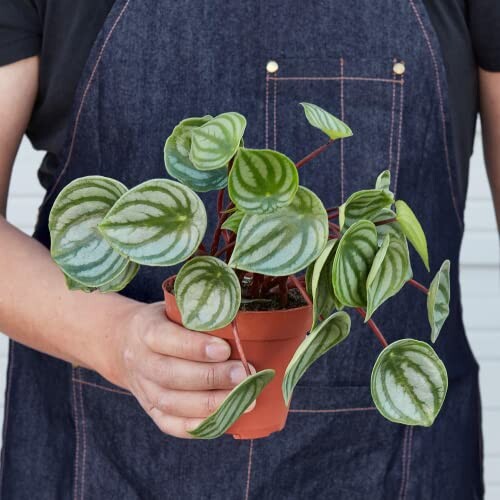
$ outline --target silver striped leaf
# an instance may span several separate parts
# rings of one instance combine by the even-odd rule
[[[77,290],[89,293],[96,291],[103,293],[118,292],[124,289],[134,278],[139,270],[139,265],[130,261],[123,271],[119,275],[109,282],[96,288],[84,286],[74,280],[65,274],[66,284],[69,290]]]
[[[236,210],[230,215],[222,225],[221,228],[227,230],[229,230],[236,234],[237,234],[240,225],[245,213],[239,210]]]
[[[344,234],[339,243],[334,259],[332,275],[333,288],[336,295],[342,304],[352,307],[366,307],[367,299],[366,282],[376,254],[378,250],[376,229],[373,223],[364,219],[353,224]]]
[[[450,260],[445,260],[430,285],[427,300],[427,305],[428,317],[431,328],[431,341],[435,343],[442,328],[449,314],[450,290]]]
[[[293,391],[299,380],[310,366],[318,359],[336,345],[347,338],[350,331],[351,321],[349,315],[342,311],[333,314],[323,321],[309,334],[296,351],[286,370],[282,386],[283,397],[287,406],[290,402]]]
[[[376,182],[375,189],[382,190],[390,190],[391,174],[389,170],[385,170],[378,176]]]
[[[284,276],[292,274],[304,269],[320,255],[328,240],[328,218],[327,213],[321,201],[312,191],[300,186],[292,203],[288,206],[269,214],[246,214],[240,225],[234,250],[229,265],[238,269],[273,276]]]
[[[417,252],[420,256],[424,264],[428,271],[430,270],[427,243],[426,237],[422,228],[422,227],[410,207],[403,200],[399,200],[395,202],[397,219],[402,230]]]
[[[373,368],[371,379],[371,394],[377,408],[384,417],[393,422],[409,425],[431,426],[439,412],[445,399],[448,386],[448,380],[446,368],[430,345],[413,339],[402,339],[391,344],[382,351]]]
[[[367,290],[367,305],[365,323],[369,320],[377,308],[387,300],[398,293],[411,276],[411,269],[408,248],[405,240],[399,237],[393,238],[388,234],[384,238],[383,243],[376,255],[370,271],[368,275],[366,284]]]
[[[196,251],[204,235],[207,224],[206,211],[200,198],[189,188],[177,182],[165,179],[154,179],[143,183],[125,193],[116,203],[99,226],[101,232],[109,243],[119,252],[134,262],[151,266],[168,266],[176,264],[186,259]]]
[[[116,278],[127,266],[128,259],[116,252],[97,230],[98,225],[117,201],[127,190],[125,186],[119,182],[109,178],[97,176],[89,176],[72,181],[60,193],[54,203],[49,216],[49,228],[51,239],[51,254],[53,259],[61,269],[72,281],[80,284],[82,288],[97,288]]]
[[[212,256],[201,256],[189,260],[180,270],[175,280],[174,289],[177,304],[181,313],[183,325],[187,328],[198,331],[212,331],[223,327],[231,323],[238,313],[241,301],[241,288],[235,272],[224,262]]]
[[[239,209],[247,213],[268,213],[291,204],[299,186],[299,176],[294,163],[286,156],[275,151],[240,148],[236,156],[229,176],[228,189],[230,198]]]
[[[214,439],[220,437],[229,429],[251,404],[252,402],[256,400],[262,391],[275,376],[275,370],[266,369],[250,376],[233,389],[215,412],[204,420],[197,428],[189,432],[194,437],[200,439]]]
[[[384,238],[388,234],[392,237],[407,239],[397,221],[391,222],[392,223],[377,225],[376,227],[378,236],[378,240],[379,246],[382,245]],[[370,219],[374,223],[387,220],[394,219],[397,217],[394,211],[388,208],[384,208],[376,215]]]
[[[394,202],[394,197],[392,193],[386,190],[376,189],[369,189],[356,192],[349,197],[344,204],[339,207],[339,221],[341,229],[346,229],[359,220],[363,219],[372,220],[382,210],[390,207]]]
[[[193,129],[191,135],[191,148],[189,158],[196,168],[203,171],[219,169],[227,165],[229,161],[236,153],[240,145],[246,126],[246,118],[240,114],[235,112],[230,112],[219,115],[200,127]]]
[[[333,261],[335,254],[335,250],[338,240],[333,239],[328,242],[325,248],[318,258],[311,266],[312,272],[310,278],[309,290],[313,300],[313,327],[321,317],[325,318],[329,316],[333,309],[337,308],[338,302],[335,296],[332,284],[332,271]]]
[[[303,102],[299,104],[303,106],[307,120],[314,127],[319,129],[327,135],[330,139],[334,140],[349,137],[353,135],[352,130],[343,122],[322,108],[314,104]]]
[[[215,170],[203,171],[196,168],[191,161],[189,157],[191,146],[191,135],[193,130],[203,125],[212,119],[211,115],[199,118],[189,118],[182,121],[175,127],[172,133],[166,142],[164,150],[164,159],[167,172],[173,177],[195,191],[200,192],[223,189],[227,184],[228,174],[228,170],[226,165]]]

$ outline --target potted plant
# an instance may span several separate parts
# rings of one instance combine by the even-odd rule
[[[390,172],[381,172],[373,188],[353,193],[341,206],[326,208],[315,193],[299,184],[299,170],[338,140],[353,135],[348,126],[317,105],[302,103],[308,122],[329,136],[327,142],[297,163],[277,151],[250,149],[242,146],[246,120],[240,113],[230,112],[214,117],[189,118],[179,122],[166,142],[164,153],[167,172],[177,180],[151,179],[129,190],[115,179],[93,176],[77,179],[65,187],[54,202],[49,221],[52,257],[63,272],[70,289],[105,292],[120,291],[133,279],[140,265],[171,266],[185,262],[178,274],[167,279],[164,284],[167,317],[192,330],[207,332],[230,341],[233,359],[241,359],[249,376],[228,395],[220,407],[191,433],[197,438],[212,439],[228,432],[239,438],[261,438],[284,427],[293,389],[308,367],[328,350],[346,339],[351,328],[347,308],[361,315],[384,347],[373,368],[370,387],[376,407],[386,419],[404,424],[430,426],[440,410],[447,390],[446,368],[428,343],[405,338],[389,344],[371,317],[380,305],[398,293],[407,282],[426,293],[431,342],[435,342],[449,312],[449,261],[445,261],[428,288],[413,280],[408,245],[409,240],[429,270],[426,237],[417,219],[405,201],[395,200],[390,188]],[[218,221],[210,246],[202,244],[207,226],[207,213],[196,191],[203,192],[218,189],[216,212]],[[250,414],[242,414],[256,398],[257,406]],[[247,359],[256,367],[257,373],[250,373]]]

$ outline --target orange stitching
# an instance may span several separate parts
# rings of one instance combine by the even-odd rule
[[[319,410],[311,409],[290,409],[288,413],[305,413],[309,414],[316,413],[335,413],[354,412],[371,411],[376,410],[376,407],[354,407],[352,408],[330,409],[317,409]]]
[[[430,52],[433,65],[437,90],[441,117],[441,124],[445,153],[445,157],[447,166],[450,191],[454,208],[460,228],[463,228],[463,224],[455,194],[452,179],[450,159],[448,145],[446,118],[444,108],[444,98],[442,93],[439,70],[435,53],[430,39],[420,15],[413,0],[408,0],[425,39],[428,49]]]
[[[51,190],[50,190],[41,206],[43,206],[50,198],[54,193],[61,179],[67,170],[71,160],[81,116],[86,99],[92,85],[99,66],[107,46],[111,37],[122,18],[129,5],[130,0],[127,1],[116,19],[104,41],[97,58],[89,79],[85,88],[78,110],[73,129],[69,152],[65,163]]]
[[[82,452],[81,481],[80,497],[83,500],[84,496],[85,476],[85,465],[87,448],[86,437],[86,427],[84,407],[83,398],[82,384],[79,385],[80,401],[80,405],[82,420],[82,436],[83,448]]]
[[[401,152],[401,147],[402,127],[403,119],[404,97],[404,78],[401,79],[400,102],[399,118],[398,133],[397,156],[396,161],[396,167],[394,183],[394,195],[396,198],[397,190],[399,173]]]
[[[78,410],[76,394],[76,385],[73,383],[72,385],[73,399],[73,405],[75,425],[75,452],[74,475],[73,496],[74,500],[77,500],[78,496],[79,469],[79,461],[80,439],[79,421],[78,414]],[[72,373],[75,374],[75,370],[72,366]],[[75,382],[74,376],[72,378],[72,382]]]
[[[7,378],[7,384],[5,394],[5,407],[3,433],[3,443],[1,455],[0,482],[0,491],[2,490],[4,473],[5,455],[7,436],[8,423],[9,419],[10,395],[11,391],[12,381],[13,368],[15,359],[14,354],[14,341],[10,340],[9,347],[9,366]]]
[[[253,453],[253,449],[254,439],[250,440],[249,451],[248,463],[247,474],[247,480],[246,487],[245,500],[249,500],[250,486],[251,479],[252,465]]]
[[[340,61],[340,98],[341,116],[341,120],[345,122],[344,103],[344,60],[341,56]],[[344,201],[344,142],[342,138],[340,141],[340,154],[341,158],[340,165],[341,173],[340,171],[341,183],[341,203],[345,202]]]
[[[103,385],[97,384],[80,379],[76,378],[71,379],[73,382],[85,385],[99,389],[127,396],[133,396],[133,394],[127,391],[110,388]]]
[[[362,81],[379,82],[399,85],[402,83],[398,80],[394,81],[393,79],[382,78],[362,77],[355,77],[337,76],[339,77],[331,76],[327,76],[325,77],[269,77],[270,80],[293,81],[309,80],[316,81]]]
[[[396,86],[393,84],[392,93],[391,119],[390,131],[389,154],[388,169],[390,173],[392,170],[392,165],[393,143],[394,124],[395,116],[395,108],[396,90]],[[396,81],[396,75],[397,74],[393,73],[393,80]],[[393,63],[395,63],[397,59],[393,59]]]
[[[274,128],[273,132],[274,142],[274,148],[276,151],[277,147],[277,80],[275,80],[274,83]]]
[[[268,133],[269,127],[269,75],[270,74],[266,73],[266,81],[265,102],[265,149],[269,149]]]

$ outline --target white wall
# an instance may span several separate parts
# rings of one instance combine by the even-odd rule
[[[500,304],[500,284],[499,259],[500,253],[492,203],[484,169],[481,148],[478,141],[471,168],[470,182],[466,214],[466,231],[461,260],[461,273],[465,321],[470,341],[481,366],[481,376],[484,412],[484,421],[486,462],[487,500],[500,499],[500,392],[498,388],[500,377],[500,329],[498,315]],[[27,143],[23,143],[15,166],[8,209],[8,219],[27,233],[31,232],[42,193],[36,179],[36,170],[41,158],[40,154],[33,152]],[[0,337],[0,376],[1,412],[3,416],[3,388],[5,384],[5,376],[7,345],[6,339]]]

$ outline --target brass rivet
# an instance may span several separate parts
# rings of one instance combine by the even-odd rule
[[[404,62],[398,62],[393,65],[393,70],[394,74],[401,76],[402,75],[405,73],[405,66]]]
[[[275,61],[273,60],[271,60],[267,62],[266,69],[268,73],[275,73],[278,71],[279,67],[278,63]]]

